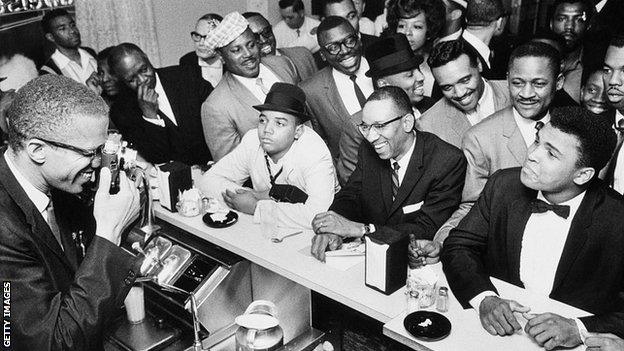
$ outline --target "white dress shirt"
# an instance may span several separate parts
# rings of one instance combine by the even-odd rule
[[[157,101],[158,103],[158,108],[173,124],[177,126],[177,121],[169,101],[157,73],[155,72],[156,81],[156,85],[154,90],[158,95]],[[156,118],[148,118],[144,116],[143,117],[145,120],[153,124],[163,127],[165,127],[165,122],[159,113]]]
[[[80,64],[73,61],[68,57],[61,53],[58,49],[52,54],[51,58],[61,71],[63,75],[81,83],[85,84],[86,80],[90,77],[93,72],[97,71],[97,63],[96,59],[83,49],[77,48],[80,55]]]
[[[478,102],[476,107],[474,111],[467,113],[466,116],[471,125],[473,126],[481,121],[495,112],[495,108],[493,91],[489,83],[482,78],[484,85],[484,90],[482,95]]]
[[[337,70],[332,68],[332,73],[339,95],[350,116],[354,114],[362,109],[358,101],[352,81],[349,76]],[[366,59],[362,56],[359,70],[355,73],[356,77],[356,82],[366,98],[371,95],[374,90],[372,80],[364,74],[369,70],[369,65]]]
[[[463,30],[462,37],[476,49],[481,57],[484,59],[487,64],[488,68],[490,68],[491,64],[489,61],[491,51],[489,47],[482,41],[468,30]]]
[[[294,142],[285,155],[276,164],[269,158],[271,173],[274,177],[282,169],[275,181],[278,184],[287,184],[296,186],[307,194],[308,198],[306,202],[294,204],[283,202],[277,203],[277,218],[279,226],[310,229],[312,220],[316,214],[326,211],[332,203],[335,194],[340,188],[336,176],[331,155],[324,141],[310,128],[304,125],[304,131],[300,138]],[[265,158],[265,152],[260,144],[257,129],[252,129],[244,135],[239,145],[232,151],[220,160],[201,177],[197,183],[200,190],[205,195],[221,200],[223,192],[227,189],[240,189],[243,183],[250,177],[255,191],[265,191],[271,188],[271,184]],[[259,213],[260,203],[258,203],[254,217],[254,222],[260,223]]]
[[[35,187],[18,169],[8,154],[9,150],[7,150],[3,155],[11,172],[12,172],[16,179],[18,183],[22,188],[28,197],[33,203],[46,222],[48,222],[47,209],[50,199],[48,195]]]
[[[543,122],[544,125],[550,122],[550,114],[548,113],[541,119],[537,121],[528,118],[524,118],[517,112],[515,108],[512,108],[513,112],[514,119],[520,131],[527,146],[528,147],[534,143],[535,141],[537,131],[536,126],[537,122]]]
[[[205,61],[198,57],[198,65],[200,66],[203,79],[211,83],[214,88],[218,84],[222,77],[223,73],[223,64],[220,59],[216,59],[213,63],[209,63]]]
[[[404,178],[410,161],[414,150],[415,146],[416,139],[414,137],[412,144],[406,153],[400,160],[396,160],[393,158],[390,159],[390,162],[392,168],[394,164],[396,161],[399,165],[398,175],[399,185],[402,184]]]
[[[283,20],[277,23],[273,28],[274,35],[276,40],[276,48],[303,46],[307,48],[313,53],[317,52],[320,48],[318,44],[316,34],[311,34],[311,31],[321,23],[318,20],[305,16],[304,21],[300,28],[298,28],[299,32],[298,34],[296,29],[290,28]]]
[[[624,147],[623,147],[618,154],[617,157],[616,165],[613,176],[613,188],[622,195],[624,192],[624,151],[623,153]],[[615,122],[617,126],[617,124],[620,120],[624,119],[624,115],[618,110],[616,110]]]
[[[266,98],[266,95],[258,84],[258,78],[262,79],[262,83],[267,90],[267,91],[271,88],[273,84],[280,81],[278,77],[268,68],[264,65],[260,63],[258,77],[252,78],[245,77],[234,74],[232,74],[235,78],[249,90],[259,101],[264,102]]]
[[[376,32],[375,24],[373,21],[366,17],[362,16],[359,20],[359,29],[360,33],[376,36],[379,36]]]
[[[597,12],[600,12],[605,5],[607,1],[608,0],[602,0],[596,4],[595,7]]]

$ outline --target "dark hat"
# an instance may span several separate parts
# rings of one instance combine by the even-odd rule
[[[414,54],[405,35],[401,34],[394,34],[394,35],[383,37],[367,47],[365,51],[365,56],[369,64],[370,68],[365,74],[369,77],[378,77],[385,76],[413,69],[419,66],[423,61],[423,57],[419,55]]]
[[[277,82],[272,85],[266,97],[264,104],[252,106],[257,110],[262,111],[266,110],[283,112],[297,116],[305,121],[311,118],[305,113],[306,107],[306,96],[302,89],[294,85],[286,83]]]

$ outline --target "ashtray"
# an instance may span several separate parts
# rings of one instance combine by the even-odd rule
[[[437,341],[443,339],[449,335],[451,330],[451,323],[446,317],[436,312],[422,310],[411,313],[405,317],[403,324],[406,330],[417,339],[425,341]]]
[[[238,214],[232,210],[227,212],[207,212],[203,217],[203,222],[207,225],[214,228],[222,228],[227,227],[237,222],[238,218]]]

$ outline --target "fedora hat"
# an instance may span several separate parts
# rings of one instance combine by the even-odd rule
[[[294,85],[286,83],[277,82],[272,85],[266,97],[264,104],[252,106],[257,110],[260,111],[270,110],[268,111],[278,111],[297,116],[305,121],[310,119],[310,116],[305,113],[306,105],[306,96],[302,89]]]
[[[413,69],[419,66],[423,61],[422,56],[414,54],[405,35],[401,34],[394,34],[394,35],[383,37],[367,47],[365,51],[365,57],[371,68],[364,74],[369,77],[378,77],[385,76]]]

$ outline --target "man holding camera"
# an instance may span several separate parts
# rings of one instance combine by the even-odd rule
[[[106,168],[102,169],[92,213],[96,225],[83,227],[88,244],[85,248],[84,257],[77,254],[82,247],[73,238],[79,230],[74,225],[80,218],[78,208],[74,209],[71,217],[60,216],[61,210],[68,202],[59,197],[80,193],[100,166],[102,145],[106,141],[108,121],[108,109],[104,101],[87,87],[63,76],[47,75],[33,80],[20,89],[7,113],[8,118],[9,146],[0,158],[0,273],[5,295],[8,288],[12,314],[4,320],[10,322],[12,347],[17,350],[101,350],[103,333],[107,320],[122,303],[136,276],[140,262],[119,247],[122,231],[138,217],[139,197],[137,189],[124,174],[120,174],[120,191],[115,195],[109,195],[110,171]]]

